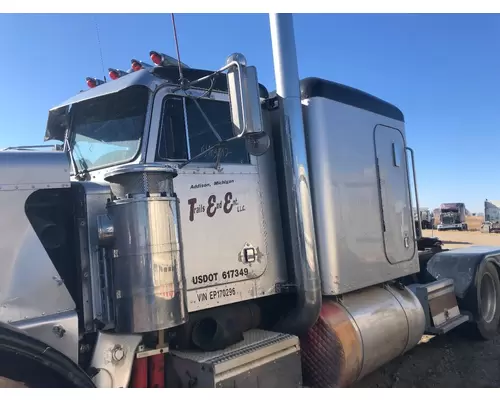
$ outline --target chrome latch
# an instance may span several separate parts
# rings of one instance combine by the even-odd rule
[[[256,253],[254,248],[245,248],[244,251],[244,259],[246,263],[251,263],[255,262],[256,258]]]
[[[260,253],[258,246],[257,248],[250,244],[251,243],[246,243],[243,248],[240,252],[238,256],[239,261],[245,264],[251,264],[256,262],[260,262],[260,258],[262,257],[262,253]]]

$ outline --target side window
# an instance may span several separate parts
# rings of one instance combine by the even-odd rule
[[[188,98],[186,101],[186,108],[188,120],[188,126],[191,157],[196,155],[216,144],[218,140],[194,101]],[[220,136],[222,140],[231,138],[233,134],[229,103],[227,102],[204,99],[198,99],[198,104],[210,121],[211,124]],[[220,150],[221,154],[220,159],[222,163],[243,164],[249,163],[249,156],[246,149],[244,140],[236,140],[226,144]],[[199,159],[199,162],[214,163],[217,159],[217,149],[214,149]]]
[[[176,160],[186,160],[188,156],[193,157],[206,150],[218,142],[216,137],[199,108],[201,108],[213,127],[223,140],[233,137],[232,125],[229,106],[228,102],[205,99],[197,99],[198,105],[191,99],[168,95],[164,101],[162,113],[162,121],[156,159],[161,161]],[[226,144],[220,149],[214,149],[196,160],[197,163],[215,163],[220,152],[220,162],[234,164],[250,164],[250,159],[243,140],[236,140]],[[188,136],[189,144],[185,143]],[[188,119],[186,124],[185,115]],[[186,136],[186,126],[188,134]]]
[[[162,113],[162,119],[160,129],[156,159],[157,161],[178,160],[186,160],[188,157],[188,151],[186,141],[185,120],[184,115],[183,98],[175,96],[168,96],[163,100]]]

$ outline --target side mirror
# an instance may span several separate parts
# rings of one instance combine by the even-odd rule
[[[234,53],[227,60],[228,70],[227,75],[227,79],[232,121],[233,125],[233,133],[235,137],[247,137],[251,135],[263,134],[264,130],[259,88],[256,68],[252,66],[247,66],[245,57],[238,53]]]

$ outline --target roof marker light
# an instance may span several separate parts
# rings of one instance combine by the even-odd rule
[[[99,85],[104,84],[104,81],[101,80],[96,78],[87,77],[86,80],[87,84],[89,88],[94,88]]]
[[[109,77],[113,80],[115,80],[127,74],[125,71],[117,69],[109,68],[108,71]]]
[[[139,60],[133,59],[131,61],[131,68],[133,72],[138,71],[144,68],[152,67],[152,66]]]
[[[163,61],[163,58],[160,53],[154,52],[156,51],[151,51],[150,53],[150,57],[154,64],[157,65],[161,65]]]
[[[174,58],[163,53],[161,53],[154,51],[150,51],[150,57],[154,64],[158,66],[178,66],[179,63],[177,59]],[[190,67],[181,62],[181,67],[185,68],[189,68]]]

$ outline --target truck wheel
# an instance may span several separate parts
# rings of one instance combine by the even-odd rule
[[[466,223],[464,226],[464,231],[468,231],[468,226]]]
[[[4,382],[7,387],[50,388],[94,388],[95,386],[91,378],[81,367],[59,351],[34,338],[29,336],[24,332],[8,324],[0,322],[0,380]]]
[[[473,336],[478,339],[485,340],[493,339],[497,335],[500,319],[500,282],[498,272],[496,268],[490,261],[485,264],[481,265],[477,272],[475,281],[468,294],[465,300],[464,308],[472,312],[474,321],[471,327]]]

